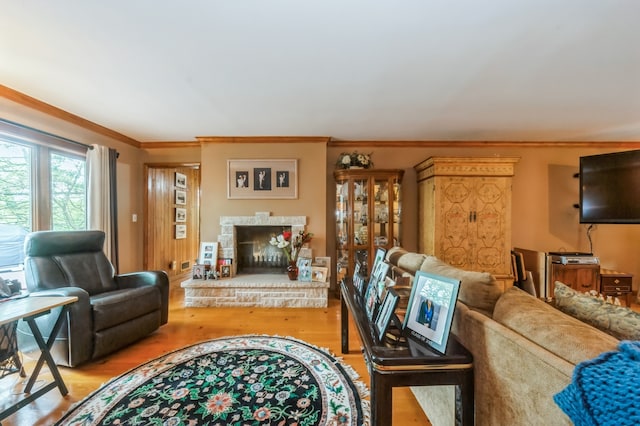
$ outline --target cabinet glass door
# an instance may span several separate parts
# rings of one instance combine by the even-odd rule
[[[337,257],[336,261],[337,269],[337,277],[340,281],[348,272],[349,256],[349,248],[348,239],[350,234],[349,223],[349,185],[348,181],[342,181],[336,183],[336,226],[337,248]]]

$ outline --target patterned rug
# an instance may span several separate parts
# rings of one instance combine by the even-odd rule
[[[109,382],[77,404],[59,421],[57,425],[266,425],[296,425],[300,426],[323,425],[347,425],[360,426],[369,424],[369,401],[361,399],[369,395],[366,386],[358,380],[354,370],[327,352],[296,339],[272,336],[244,335],[207,341],[178,350],[139,366]]]

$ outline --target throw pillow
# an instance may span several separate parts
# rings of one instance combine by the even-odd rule
[[[640,340],[640,315],[629,308],[614,305],[585,294],[576,291],[561,282],[556,280],[554,290],[554,302],[556,307],[562,311],[603,331],[621,340]]]
[[[482,311],[492,316],[494,308],[496,302],[503,292],[502,287],[490,273],[463,270],[450,265],[433,256],[426,256],[420,268],[421,271],[461,280],[459,295],[458,299],[468,306]]]

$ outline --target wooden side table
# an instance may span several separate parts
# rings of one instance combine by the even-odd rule
[[[627,307],[631,307],[632,289],[632,283],[633,275],[628,273],[620,272],[607,269],[600,269],[600,281],[599,292],[604,296],[624,297]]]
[[[341,323],[342,353],[348,353],[348,314],[351,313],[363,345],[362,351],[370,374],[371,398],[371,426],[390,426],[392,422],[392,387],[448,385],[456,385],[456,425],[474,425],[474,375],[472,354],[452,336],[445,353],[441,354],[431,350],[425,346],[418,351],[412,351],[408,345],[389,347],[378,340],[374,325],[366,315],[362,298],[356,290],[349,277],[345,277],[341,283]]]
[[[77,297],[49,296],[30,296],[24,298],[0,302],[0,325],[9,324],[21,320],[27,322],[40,349],[41,353],[24,389],[24,398],[14,404],[4,408],[0,413],[0,420],[4,419],[26,405],[53,389],[57,388],[64,397],[68,392],[61,375],[51,355],[50,350],[60,329],[64,323],[69,304],[75,303],[78,299]],[[46,342],[35,320],[39,316],[47,314],[57,307],[62,308]],[[34,390],[34,386],[42,368],[46,364],[54,380]]]

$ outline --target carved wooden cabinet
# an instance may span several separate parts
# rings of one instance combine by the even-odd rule
[[[498,157],[483,158],[463,157],[431,157],[415,166],[418,184],[418,243],[420,252],[431,254],[452,265],[462,269],[489,272],[501,280],[506,287],[512,283],[511,264],[511,188],[515,165],[519,159]]]
[[[368,267],[364,273],[368,276],[376,247],[382,247],[387,249],[400,244],[401,208],[401,181],[405,171],[398,169],[347,169],[335,171],[334,175],[336,182],[336,217],[337,277],[338,283],[345,275],[353,273],[355,262]]]

